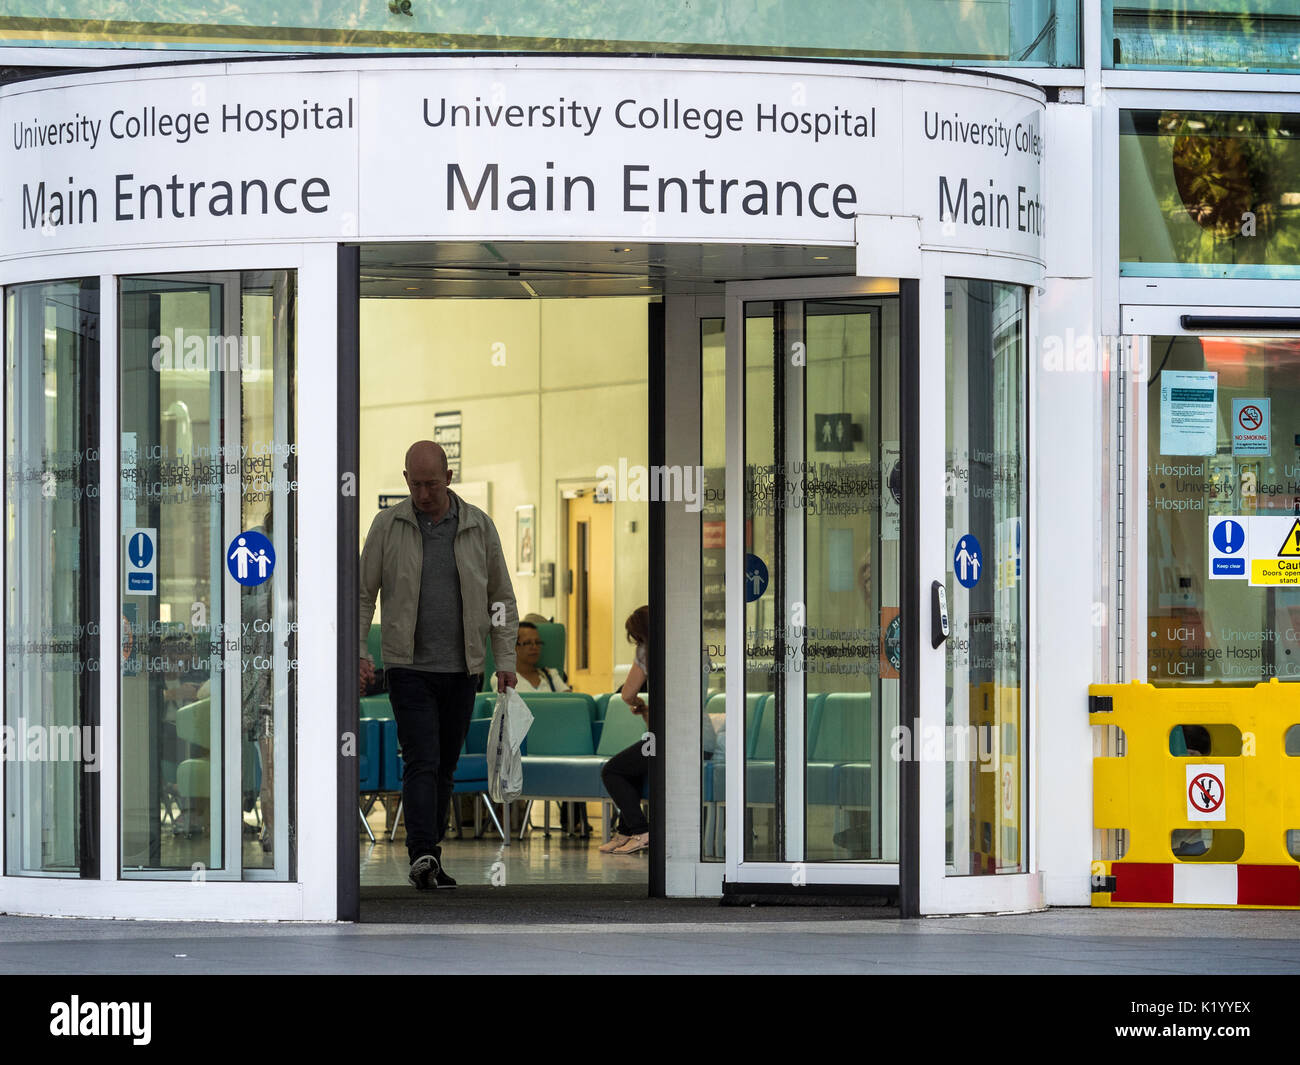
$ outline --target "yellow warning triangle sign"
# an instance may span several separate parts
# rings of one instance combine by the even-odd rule
[[[1278,557],[1300,557],[1300,517],[1296,517],[1286,537],[1278,551]]]

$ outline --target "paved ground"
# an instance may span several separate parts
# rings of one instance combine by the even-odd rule
[[[890,908],[725,908],[709,902],[651,901],[609,888],[603,892],[511,899],[507,889],[470,888],[424,896],[371,888],[363,893],[363,923],[340,925],[96,921],[0,916],[0,974],[333,973],[790,973],[879,973],[1160,975],[1300,973],[1300,912],[1057,909],[1034,915],[901,920]]]

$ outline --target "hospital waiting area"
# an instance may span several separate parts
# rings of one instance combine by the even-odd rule
[[[612,806],[599,772],[606,759],[641,740],[647,725],[617,695],[633,663],[635,645],[626,638],[625,619],[649,601],[648,496],[618,495],[617,470],[645,468],[648,461],[648,299],[643,295],[541,298],[529,295],[529,280],[462,281],[462,295],[436,299],[417,248],[385,249],[385,262],[363,266],[361,313],[360,465],[361,536],[378,512],[407,496],[403,473],[406,449],[417,440],[432,439],[447,453],[452,493],[487,513],[498,530],[518,608],[517,687],[535,718],[523,747],[528,766],[525,795],[511,804],[493,803],[488,795],[487,739],[497,694],[492,646],[458,766],[442,866],[464,887],[539,884],[635,884],[646,890],[648,853],[602,854],[598,848],[610,839]],[[398,730],[381,671],[359,708],[362,907],[370,886],[409,888]],[[382,600],[367,640],[376,668],[382,671]]]
[[[681,693],[693,689],[699,708],[674,752],[673,772],[698,780],[696,861],[721,870],[726,835],[725,318],[708,272],[830,267],[830,249],[679,249],[657,265],[668,279],[652,278],[645,247],[501,249],[524,270],[491,269],[480,248],[388,246],[360,250],[359,543],[379,511],[404,499],[403,459],[411,442],[432,438],[447,453],[452,493],[488,513],[499,534],[518,608],[517,687],[533,718],[522,747],[522,796],[507,804],[488,797],[488,733],[497,696],[492,644],[457,769],[442,866],[464,888],[648,885],[649,847],[608,849],[618,816],[600,771],[609,758],[636,744],[653,757],[656,738],[620,694],[635,661],[629,616],[651,603],[650,511],[658,503],[700,524],[695,553],[660,563],[698,582],[699,649],[665,663]],[[896,859],[895,812],[876,757],[881,724],[870,708],[896,695],[897,673],[886,673],[873,692],[849,674],[808,685],[808,736],[819,748],[825,778],[807,806],[808,854],[827,860]],[[805,304],[810,403],[850,407],[841,424],[809,426],[809,449],[823,431],[832,466],[855,478],[897,428],[897,411],[880,412],[881,388],[897,387],[897,293],[878,283],[875,292]],[[363,920],[368,898],[409,891],[400,745],[382,670],[382,595],[366,646],[379,673],[359,702],[360,883]],[[815,616],[865,629],[880,577],[897,584],[897,555],[871,547],[883,506],[878,495],[833,517],[809,519],[814,571],[827,577],[806,592]],[[775,682],[772,648],[758,650],[747,690],[745,760],[750,782],[743,816],[749,853],[757,859],[778,855]],[[670,419],[685,410],[703,462],[665,476],[650,464],[651,360],[664,360],[664,303],[687,325],[671,338],[676,360],[696,377],[682,397],[665,399]],[[754,404],[747,445],[770,463],[775,452],[774,351],[790,322],[780,302],[751,303],[745,322]],[[747,547],[776,545],[770,486],[752,511]],[[771,602],[756,596],[748,614],[755,633],[771,627]],[[830,794],[830,767],[850,764],[842,792]],[[660,694],[643,681],[638,698],[649,704]],[[649,776],[643,783],[644,810],[651,813]]]

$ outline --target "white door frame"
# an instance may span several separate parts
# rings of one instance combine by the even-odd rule
[[[806,862],[793,860],[788,853],[782,861],[744,861],[745,689],[743,665],[745,640],[744,537],[733,532],[744,528],[743,508],[745,455],[744,387],[745,383],[744,303],[767,300],[798,301],[827,298],[889,294],[875,278],[842,277],[730,283],[726,286],[726,425],[727,447],[726,480],[726,598],[727,605],[726,762],[732,769],[727,775],[726,881],[735,884],[835,885],[898,885],[899,862]],[[784,752],[787,805],[794,796],[802,809],[804,773],[804,746],[802,732],[791,731]],[[783,841],[784,847],[802,849],[802,833]],[[794,397],[801,425],[803,416],[801,385]],[[790,546],[792,551],[802,552],[801,540]]]
[[[1036,351],[1036,285],[1042,278],[1042,263],[1012,257],[918,250],[911,261],[920,267],[917,335],[919,426],[917,450],[918,484],[916,546],[919,560],[917,588],[902,588],[900,601],[914,610],[921,630],[917,680],[920,729],[944,729],[946,711],[945,650],[929,646],[930,582],[946,575],[946,351],[945,279],[951,277],[995,280],[1028,286],[1029,327],[1026,339],[1026,354]],[[1028,828],[1026,872],[993,876],[949,876],[945,865],[946,821],[945,761],[919,761],[919,838],[917,851],[920,913],[1000,912],[1043,908],[1043,891],[1037,860],[1036,744],[1038,709],[1031,678],[1026,693]],[[739,283],[727,285],[727,526],[732,530],[743,526],[744,415],[743,303],[747,300],[774,299],[797,300],[872,294],[871,278],[863,277]],[[728,883],[793,884],[796,871],[806,885],[899,885],[900,863],[839,863],[751,862],[742,860],[744,818],[728,817],[725,873]],[[727,763],[744,765],[743,651],[744,647],[743,544],[739,536],[727,536]],[[1026,396],[1030,422],[1025,451],[1033,455],[1035,361],[1027,356]],[[727,804],[733,810],[744,810],[743,773],[728,773]],[[1036,585],[1032,551],[1036,529],[1034,501],[1029,500],[1028,563],[1031,603]],[[1036,660],[1036,644],[1031,623],[1026,634],[1026,664]]]

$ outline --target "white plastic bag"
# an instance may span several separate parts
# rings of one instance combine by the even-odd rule
[[[523,791],[523,777],[520,747],[534,719],[527,706],[514,688],[507,688],[499,693],[489,730],[487,749],[488,789],[491,800],[498,803],[511,802],[520,797]]]

